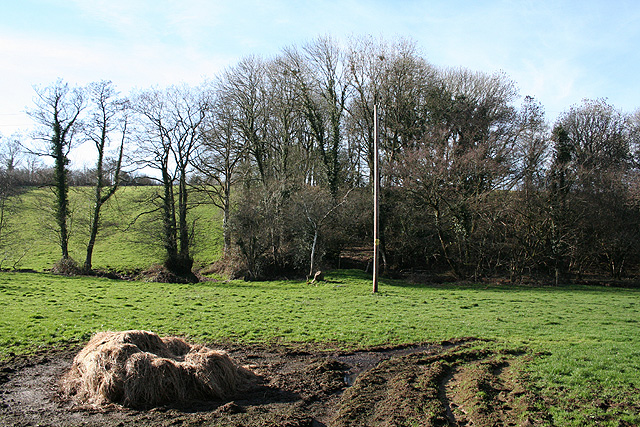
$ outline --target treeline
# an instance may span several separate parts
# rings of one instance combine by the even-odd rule
[[[31,115],[40,126],[41,154],[53,158],[56,194],[60,200],[72,175],[64,172],[76,140],[96,143],[97,164],[82,181],[113,192],[124,179],[144,173],[159,186],[156,196],[149,200],[149,214],[157,217],[160,243],[166,252],[165,267],[178,274],[188,274],[194,264],[190,252],[195,230],[189,214],[192,205],[207,200],[223,211],[225,261],[243,270],[246,277],[259,278],[296,272],[310,275],[323,264],[337,264],[345,253],[371,248],[374,105],[378,104],[382,191],[381,230],[382,265],[388,271],[413,269],[452,273],[459,278],[501,275],[516,280],[529,276],[546,276],[560,280],[587,273],[607,273],[616,278],[634,274],[640,264],[640,195],[638,190],[640,114],[625,114],[602,100],[588,100],[563,112],[552,126],[546,121],[543,106],[530,96],[521,100],[515,83],[503,74],[434,67],[421,55],[413,43],[402,40],[390,42],[361,37],[344,46],[326,36],[301,46],[288,47],[274,58],[248,57],[201,85],[146,89],[122,97],[108,81],[74,89],[62,82],[37,90],[38,102]],[[64,200],[57,209],[59,229],[65,228]],[[108,162],[108,145],[124,148]]]

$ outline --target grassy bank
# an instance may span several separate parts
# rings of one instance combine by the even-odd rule
[[[143,214],[154,209],[149,200],[160,187],[123,187],[103,206],[101,227],[94,250],[93,263],[94,268],[122,271],[147,268],[154,263],[161,263],[163,254],[159,240],[159,223],[152,222],[154,214]],[[53,195],[49,188],[30,190],[12,199],[12,211],[8,218],[7,229],[0,243],[1,267],[29,269],[44,271],[50,268],[61,257],[53,214]],[[193,253],[196,263],[208,264],[219,258],[222,238],[221,220],[219,209],[207,204],[202,204],[191,209],[191,219],[195,224]],[[71,257],[80,263],[84,261],[88,236],[92,202],[92,189],[88,187],[70,187],[70,205],[71,209],[69,250]]]
[[[178,285],[117,281],[93,278],[70,278],[41,274],[0,273],[0,357],[6,358],[9,353],[22,353],[63,342],[85,340],[94,332],[101,330],[145,329],[164,334],[178,334],[203,342],[230,340],[237,342],[327,342],[349,347],[442,340],[468,336],[498,340],[499,344],[515,348],[525,348],[535,356],[526,369],[543,394],[560,396],[565,406],[550,409],[559,425],[588,425],[590,416],[615,409],[615,402],[640,398],[640,338],[637,333],[640,316],[640,292],[636,290],[586,287],[535,288],[479,285],[475,286],[422,286],[393,281],[382,282],[380,294],[371,295],[369,279],[361,273],[351,271],[330,273],[328,282],[316,287],[299,282],[208,282],[192,285]],[[632,422],[640,422],[636,414],[621,414]],[[598,407],[597,398],[609,403]]]

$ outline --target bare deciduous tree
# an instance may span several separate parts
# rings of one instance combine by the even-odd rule
[[[95,186],[93,210],[91,216],[90,231],[83,268],[88,272],[92,270],[92,256],[100,225],[100,214],[102,207],[116,192],[120,183],[120,174],[123,157],[124,145],[127,135],[128,118],[126,111],[127,106],[125,101],[118,96],[112,83],[108,81],[102,81],[88,85],[87,91],[92,110],[86,125],[88,139],[94,143],[97,153],[95,177]],[[105,168],[106,151],[111,140],[117,132],[119,139],[119,148],[117,152],[111,179],[107,179]]]
[[[328,37],[321,37],[303,47],[302,51],[293,48],[285,51],[285,59],[296,82],[296,88],[303,105],[303,111],[324,167],[324,173],[327,185],[332,195],[336,197],[342,180],[346,175],[341,162],[341,154],[343,150],[343,129],[347,103],[351,87],[349,83],[345,56],[335,41]]]
[[[267,164],[269,153],[269,142],[266,135],[268,110],[266,88],[266,73],[264,61],[256,57],[247,57],[242,59],[238,65],[227,70],[222,77],[218,90],[234,113],[235,121],[234,126],[240,137],[245,148],[255,163],[260,181],[266,183],[268,179],[267,174]]]
[[[212,104],[211,113],[208,117],[204,127],[201,144],[195,166],[204,177],[204,185],[201,185],[213,204],[221,209],[223,213],[223,254],[228,256],[231,246],[231,237],[230,220],[232,204],[232,192],[236,184],[240,181],[241,177],[237,170],[240,163],[245,157],[245,147],[240,140],[235,124],[234,106],[221,95]]]
[[[162,219],[162,243],[166,253],[164,264],[167,269],[179,275],[190,275],[193,261],[190,251],[192,239],[191,224],[188,218],[190,190],[188,184],[188,176],[193,170],[194,157],[203,135],[202,128],[210,106],[207,92],[186,86],[171,87],[164,91],[150,90],[139,95],[134,107],[141,119],[139,132],[140,162],[143,166],[157,169],[163,192],[157,196],[159,203],[158,210]],[[177,184],[177,202],[175,188]]]

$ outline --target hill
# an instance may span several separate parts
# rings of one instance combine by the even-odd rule
[[[102,223],[94,251],[93,268],[124,272],[146,268],[153,264],[162,262],[163,251],[156,234],[159,226],[152,201],[159,188],[151,186],[121,188],[103,208]],[[54,225],[53,208],[53,192],[47,188],[31,188],[10,200],[10,213],[7,217],[5,229],[0,239],[0,268],[14,268],[47,271],[61,256]],[[222,242],[221,216],[218,208],[206,203],[195,204],[191,212],[191,220],[195,226],[193,254],[196,264],[204,265],[217,260],[221,254]],[[88,187],[71,187],[70,192],[71,217],[69,246],[71,257],[80,263],[84,260],[89,229],[91,194],[92,189]]]

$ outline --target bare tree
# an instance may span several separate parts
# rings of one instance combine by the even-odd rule
[[[234,185],[238,182],[241,177],[236,171],[245,154],[245,148],[235,126],[235,117],[232,103],[228,102],[221,94],[213,103],[210,114],[205,123],[202,138],[202,143],[195,165],[198,170],[204,177],[204,190],[213,204],[221,209],[223,213],[223,254],[228,256],[231,245],[231,236],[230,221],[232,202],[231,197]]]
[[[266,135],[267,129],[268,103],[266,89],[266,70],[264,61],[258,57],[250,56],[242,59],[238,65],[227,70],[223,75],[220,81],[218,90],[233,111],[235,120],[234,126],[247,152],[251,157],[257,169],[259,180],[266,184],[268,180],[267,164],[270,151],[269,142]]]
[[[162,91],[157,89],[150,89],[138,95],[133,106],[134,110],[140,117],[137,131],[138,141],[138,162],[140,166],[155,169],[159,172],[160,177],[156,179],[160,182],[162,193],[157,195],[157,199],[160,203],[153,212],[159,211],[162,221],[162,234],[161,239],[166,255],[166,262],[174,263],[178,256],[177,228],[175,214],[175,203],[173,187],[175,182],[176,176],[175,166],[172,162],[170,133],[173,125],[166,116],[168,107]]]
[[[441,77],[435,68],[419,55],[414,43],[404,40],[400,40],[389,49],[384,60],[384,71],[381,77],[380,89],[381,135],[381,145],[383,153],[383,157],[392,162],[398,154],[405,150],[411,150],[430,131],[429,126],[437,126],[440,120],[440,110],[444,91]]]
[[[527,269],[530,272],[543,263],[544,247],[548,232],[549,218],[546,214],[548,206],[548,199],[545,189],[545,172],[551,157],[551,141],[549,129],[544,117],[543,107],[533,97],[526,97],[514,121],[515,153],[515,166],[513,170],[518,184],[517,189],[507,201],[505,207],[508,212],[505,221],[511,229],[505,239],[511,250],[507,255],[509,259],[509,271],[511,280],[519,280]]]
[[[266,132],[270,149],[269,157],[270,179],[277,183],[287,182],[287,186],[303,184],[310,181],[314,170],[315,160],[314,143],[307,130],[304,116],[302,112],[302,101],[299,97],[296,88],[296,81],[284,58],[278,58],[266,64],[267,80],[268,118]]]
[[[351,80],[355,94],[349,105],[348,128],[360,138],[362,154],[369,173],[368,182],[373,183],[373,104],[378,103],[380,144],[379,149],[383,165],[391,166],[397,157],[407,150],[414,150],[417,143],[423,139],[432,120],[433,110],[431,101],[435,88],[436,70],[419,56],[415,43],[408,40],[400,39],[392,43],[374,42],[370,39],[362,39],[353,47],[350,55],[349,68],[352,75]],[[393,220],[386,213],[394,214],[384,209],[380,213],[380,251],[384,271],[388,268],[386,224]],[[383,172],[382,187],[395,185],[392,181],[393,173]],[[383,198],[393,192],[384,190],[382,194]],[[382,199],[382,206],[389,205]]]
[[[366,166],[366,174],[369,182],[373,182],[373,175],[374,103],[380,103],[385,69],[388,65],[388,59],[392,48],[382,41],[377,42],[369,36],[351,40],[348,56],[348,68],[350,76],[350,83],[353,88],[353,96],[347,108],[348,114],[346,124],[350,145],[349,149],[350,157],[360,176],[364,173],[360,171],[362,161]]]
[[[141,119],[141,128],[139,132],[140,162],[143,166],[155,169],[160,173],[159,180],[162,186],[162,193],[158,195],[159,204],[158,209],[161,215],[163,227],[162,240],[166,255],[164,264],[167,269],[179,275],[190,275],[193,262],[190,252],[191,240],[191,225],[188,219],[189,199],[188,175],[192,172],[194,156],[203,136],[202,128],[209,109],[209,102],[206,91],[198,90],[186,86],[171,87],[164,91],[157,90],[149,90],[139,95],[134,107]],[[177,185],[177,202],[174,186]]]
[[[351,88],[344,54],[335,41],[328,37],[321,37],[303,47],[302,52],[292,48],[285,51],[285,59],[296,82],[297,90],[303,105],[303,111],[314,139],[323,164],[326,183],[333,197],[337,197],[341,181],[346,175],[341,162],[341,154],[343,150],[343,130],[345,113]]]
[[[95,186],[93,210],[91,218],[89,239],[87,245],[83,269],[88,272],[92,270],[92,256],[100,225],[100,214],[102,206],[116,193],[120,183],[120,173],[122,164],[124,145],[127,134],[127,125],[126,102],[118,96],[112,83],[108,81],[102,81],[88,85],[87,89],[92,108],[91,115],[87,122],[87,136],[95,145],[97,153],[95,177]],[[115,132],[119,133],[119,148],[117,152],[112,178],[108,180],[106,175],[105,164],[106,150]]]
[[[340,201],[335,201],[331,194],[319,187],[307,187],[300,190],[297,194],[296,198],[302,209],[303,214],[307,221],[307,226],[309,230],[310,241],[309,248],[309,270],[308,279],[312,278],[316,272],[317,265],[319,240],[322,236],[322,232],[325,227],[325,223],[329,220],[334,212],[347,202],[350,191],[345,194]]]
[[[0,137],[1,145],[2,147],[0,153],[0,167],[10,173],[19,167],[22,155],[23,155],[23,149],[21,141],[24,137],[19,133],[15,133],[7,137]]]
[[[69,235],[68,225],[69,209],[68,184],[68,168],[69,160],[68,155],[74,144],[74,140],[81,128],[81,114],[85,107],[85,95],[82,88],[70,88],[68,84],[59,80],[50,86],[42,88],[36,87],[35,107],[27,113],[35,120],[39,128],[34,136],[38,139],[45,142],[45,147],[37,153],[51,157],[54,161],[55,216],[60,247],[63,260],[69,259],[68,243]]]

